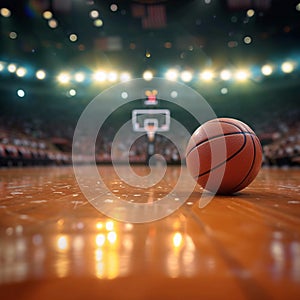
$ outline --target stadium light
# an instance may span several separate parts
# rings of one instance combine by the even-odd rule
[[[109,82],[116,82],[118,78],[118,74],[115,72],[113,71],[108,73],[107,78]]]
[[[81,72],[78,72],[74,75],[75,81],[80,83],[84,81],[85,79],[85,74]]]
[[[22,89],[18,89],[17,92],[17,96],[21,98],[23,98],[25,95],[25,91]]]
[[[36,78],[40,80],[41,80],[45,79],[46,75],[45,71],[41,70],[38,70],[36,73]]]
[[[11,16],[11,11],[9,9],[5,8],[1,8],[0,13],[2,16],[7,18]]]
[[[245,36],[243,40],[245,44],[248,44],[252,43],[252,38],[249,36]]]
[[[144,80],[149,81],[153,79],[153,73],[152,72],[148,70],[149,71],[145,71],[143,74],[143,76]]]
[[[62,73],[60,73],[57,78],[57,79],[61,84],[65,84],[69,83],[70,79],[70,75],[68,73],[64,72]]]
[[[110,9],[112,12],[116,12],[118,9],[118,5],[114,3],[110,5]]]
[[[235,75],[236,80],[239,81],[246,81],[249,77],[249,73],[245,70],[238,70]]]
[[[16,71],[17,68],[16,65],[12,63],[8,65],[7,70],[11,73],[17,72]]]
[[[288,62],[284,62],[281,66],[282,71],[285,73],[289,73],[293,72],[294,68],[294,64],[292,62],[286,61]]]
[[[248,9],[247,14],[248,17],[253,17],[255,15],[255,11],[252,9]]]
[[[222,87],[220,91],[222,95],[226,95],[228,92],[228,88],[224,87],[223,88]]]
[[[58,22],[54,19],[50,19],[48,22],[48,26],[53,29],[57,28],[58,24]]]
[[[127,99],[128,97],[128,93],[124,91],[124,92],[121,93],[122,100],[123,99]]]
[[[53,15],[51,11],[44,11],[42,15],[44,19],[49,20],[53,17]]]
[[[121,82],[129,81],[131,79],[131,75],[127,72],[124,72],[120,74],[120,78]]]
[[[191,72],[189,71],[183,71],[181,74],[181,80],[185,82],[190,82],[192,80],[193,76]]]
[[[16,71],[16,75],[19,77],[24,77],[26,75],[27,71],[24,67],[19,67]]]
[[[77,92],[75,89],[70,89],[68,92],[69,96],[73,97],[76,96]]]
[[[263,66],[262,65],[261,71],[263,75],[268,76],[272,74],[273,72],[273,67],[271,65],[267,64]]]
[[[9,37],[13,40],[17,38],[18,36],[16,32],[15,31],[11,31],[9,34]]]
[[[178,77],[178,71],[175,69],[171,69],[167,71],[165,75],[165,78],[168,80],[172,81],[176,81]]]
[[[103,26],[103,21],[100,19],[95,19],[93,23],[95,27],[99,27]]]
[[[78,40],[78,36],[74,33],[73,33],[69,35],[69,40],[72,42],[76,42]]]
[[[89,14],[90,16],[90,18],[95,19],[99,17],[99,13],[98,10],[91,10]]]
[[[107,76],[106,72],[104,71],[96,71],[93,76],[93,79],[98,82],[104,82],[106,80]]]
[[[220,78],[225,81],[226,81],[230,80],[232,76],[231,71],[230,71],[226,69],[224,70],[222,70],[220,74]]]
[[[212,80],[214,76],[212,71],[208,70],[203,71],[200,75],[200,78],[205,81],[210,81]]]

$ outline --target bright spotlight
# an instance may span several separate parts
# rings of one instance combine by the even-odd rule
[[[23,98],[25,95],[25,91],[22,89],[18,89],[17,92],[18,97]]]
[[[209,70],[207,70],[203,71],[200,75],[200,78],[205,81],[211,81],[213,78],[213,72]]]
[[[123,92],[122,91],[121,96],[123,99],[127,99],[128,97],[128,93],[127,92]]]
[[[232,75],[230,71],[228,70],[223,70],[222,72],[221,70],[220,77],[221,79],[225,81],[227,81],[231,79]]]
[[[120,78],[121,82],[129,81],[131,79],[131,75],[129,73],[125,72],[124,72],[120,74]]]
[[[264,65],[263,67],[262,65],[261,71],[263,75],[267,76],[271,75],[273,71],[273,67],[270,65]]]
[[[75,89],[70,89],[69,92],[68,92],[71,97],[75,96],[77,93]]]
[[[191,81],[193,76],[191,72],[189,71],[183,71],[181,74],[181,80],[185,82],[189,82]]]
[[[238,81],[246,81],[248,79],[249,75],[250,74],[246,71],[244,70],[240,70],[236,72],[235,77]]]
[[[49,20],[53,17],[53,15],[51,11],[44,11],[42,15],[44,19]]]
[[[12,73],[16,72],[17,67],[15,66],[17,65],[10,63],[12,64],[9,64],[7,68],[10,73]]]
[[[69,40],[72,42],[76,42],[78,38],[76,34],[73,33],[69,35]]]
[[[249,36],[245,36],[243,40],[245,44],[250,44],[252,42],[252,38]]]
[[[13,31],[9,33],[9,37],[14,40],[15,38],[16,40],[18,36],[16,32]]]
[[[110,8],[112,12],[116,12],[118,10],[118,6],[115,4],[111,4]]]
[[[57,78],[57,79],[61,84],[65,84],[69,83],[70,79],[70,75],[68,73],[62,72],[64,73],[60,73]]]
[[[74,77],[76,82],[83,82],[85,80],[85,76],[84,73],[80,72],[79,72],[75,74]]]
[[[224,95],[228,93],[228,88],[224,87],[220,90],[221,94],[223,94]]]
[[[289,73],[293,72],[294,68],[294,64],[291,62],[284,62],[281,66],[282,71],[285,73]]]
[[[104,82],[106,80],[107,76],[106,72],[102,71],[98,71],[94,73],[93,77],[95,81],[100,82]]]
[[[99,27],[103,26],[103,21],[100,19],[95,19],[93,23],[95,27]]]
[[[92,19],[95,19],[99,17],[99,12],[96,10],[91,10],[89,14]]]
[[[36,78],[40,80],[41,80],[45,79],[46,75],[45,71],[41,70],[38,70],[36,73]]]
[[[58,22],[54,19],[50,19],[48,22],[48,26],[53,29],[57,28],[58,24]]]
[[[0,13],[3,17],[10,17],[11,15],[11,11],[9,9],[5,8],[1,8]]]
[[[144,80],[149,81],[153,79],[153,73],[150,71],[145,71],[143,74],[143,76]]]
[[[151,56],[151,52],[147,51],[146,50],[145,56],[148,58],[152,57]]]
[[[255,13],[256,12],[252,9],[249,9],[247,12],[247,16],[249,17],[253,17]]]
[[[25,68],[21,67],[19,67],[16,71],[16,75],[19,77],[24,77],[25,76],[27,72]]]
[[[117,81],[118,77],[118,74],[115,72],[109,72],[107,77],[108,81],[113,82]]]
[[[178,71],[174,69],[171,69],[167,71],[165,75],[166,79],[167,79],[171,81],[176,81],[178,77]]]
[[[178,92],[174,90],[174,91],[171,92],[170,95],[172,98],[177,98],[178,96]]]

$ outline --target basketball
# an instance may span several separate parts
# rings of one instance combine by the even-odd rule
[[[204,189],[217,194],[233,194],[247,187],[256,177],[261,167],[262,159],[262,150],[260,142],[253,130],[246,124],[236,119],[228,118],[219,118],[208,121],[200,126],[192,135],[189,141],[186,151],[186,162],[188,170],[192,176]]]

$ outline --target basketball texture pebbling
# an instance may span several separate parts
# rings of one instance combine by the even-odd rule
[[[186,162],[188,170],[192,176],[204,189],[217,194],[233,194],[247,187],[256,177],[261,167],[262,159],[262,148],[259,139],[251,128],[244,123],[236,119],[230,118],[218,118],[206,122],[199,127],[192,135],[189,141],[186,151]]]

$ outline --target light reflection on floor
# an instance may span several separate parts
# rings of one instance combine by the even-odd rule
[[[90,274],[100,278],[111,279],[129,274],[139,265],[139,259],[144,259],[150,263],[154,260],[158,260],[166,264],[159,266],[169,277],[192,276],[197,273],[195,261],[196,248],[191,237],[187,233],[178,231],[178,219],[174,220],[174,226],[168,226],[164,231],[162,236],[150,227],[148,233],[142,235],[144,240],[136,242],[137,237],[133,229],[140,226],[127,223],[120,223],[113,220],[97,221],[92,225],[92,220],[87,221],[88,225],[80,221],[75,226],[60,218],[56,223],[56,230],[60,233],[43,235],[37,233],[31,236],[23,235],[20,225],[7,231],[6,236],[1,238],[1,244],[0,257],[2,264],[0,271],[0,283],[24,280],[31,277],[50,276],[61,278],[72,275]],[[157,258],[153,258],[161,246],[165,251]],[[94,227],[94,232],[88,232],[83,229]],[[67,227],[69,232],[64,232]]]

